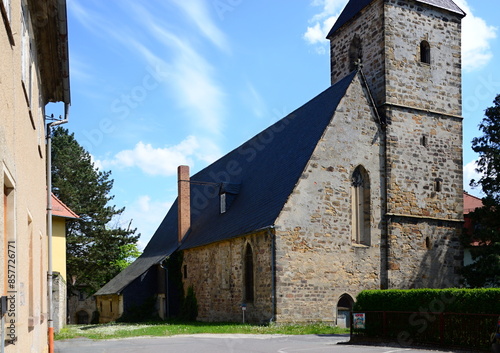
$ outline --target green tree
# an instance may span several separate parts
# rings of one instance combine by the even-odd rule
[[[500,94],[494,100],[494,106],[487,108],[479,129],[484,135],[474,138],[472,142],[472,149],[479,154],[476,171],[481,174],[480,180],[471,180],[471,185],[476,187],[480,186],[486,196],[482,200],[484,206],[471,213],[471,218],[475,227],[471,234],[465,233],[463,239],[464,246],[470,245],[471,241],[477,241],[479,245],[471,248],[471,253],[474,263],[463,268],[463,275],[468,285],[473,287],[494,286],[500,286]]]
[[[73,134],[69,134],[67,129],[59,127],[53,130],[52,139],[52,178],[53,192],[58,198],[72,209],[80,218],[68,223],[67,230],[67,257],[68,291],[72,291],[75,286],[84,287],[91,294],[120,272],[135,246],[139,237],[136,233],[136,229],[124,228],[110,223],[117,224],[124,208],[119,209],[110,204],[114,197],[110,195],[113,184],[110,171],[103,172],[94,166],[90,155],[76,140]]]

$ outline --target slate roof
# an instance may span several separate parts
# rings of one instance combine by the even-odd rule
[[[336,31],[352,19],[367,6],[375,0],[350,0],[339,16],[336,22],[328,34],[326,38],[330,38],[333,34]],[[465,16],[465,12],[464,12],[451,0],[415,0],[418,2],[444,9],[462,16]]]
[[[125,287],[155,264],[159,263],[178,249],[187,249],[237,237],[274,226],[275,221],[298,182],[316,146],[333,117],[338,105],[356,74],[354,72],[327,89],[307,103],[212,164],[191,177],[191,227],[179,248],[177,240],[177,202],[176,200],[146,247],[142,255],[133,263],[99,290],[95,295],[100,295],[120,293]],[[219,195],[221,191],[231,193],[232,199],[225,213],[220,213]]]

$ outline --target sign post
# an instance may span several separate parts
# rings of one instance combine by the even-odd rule
[[[239,306],[241,306],[242,311],[243,325],[245,322],[245,313],[247,308],[246,303],[243,303]]]
[[[356,329],[365,329],[365,313],[353,313],[353,327]]]

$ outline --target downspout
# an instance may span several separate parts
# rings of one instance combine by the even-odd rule
[[[59,125],[67,123],[69,118],[69,109],[71,100],[70,95],[69,66],[68,32],[67,17],[67,9],[66,0],[58,0],[57,5],[58,29],[61,47],[59,53],[59,59],[62,63],[62,84],[63,88],[62,99],[64,103],[64,119],[47,124],[47,145],[46,150],[47,158],[47,224],[48,246],[48,286],[47,284],[49,306],[48,315],[48,333],[49,353],[54,353],[54,335],[53,312],[53,291],[52,246],[52,199],[51,195],[52,187],[51,168],[52,170],[51,149],[51,138],[52,128]]]
[[[389,144],[387,140],[388,138],[388,117],[382,118],[381,113],[379,112],[365,76],[362,70],[362,65],[358,65],[358,70],[363,83],[368,93],[370,104],[371,104],[378,123],[382,131],[383,137],[383,144],[384,164],[383,168],[384,174],[384,182],[383,186],[384,190],[384,208],[383,212],[385,219],[385,246],[380,248],[385,252],[381,258],[385,261],[381,265],[381,281],[380,285],[381,289],[388,289],[389,285],[389,250],[390,232],[392,219],[388,214],[389,203],[388,202],[388,182],[389,178],[388,153]]]
[[[47,286],[49,311],[48,312],[48,329],[49,353],[54,353],[54,334],[53,311],[53,264],[52,257],[53,259],[52,244],[52,179],[51,172],[52,168],[51,147],[51,140],[52,128],[59,125],[67,123],[69,115],[69,103],[65,103],[65,119],[51,122],[52,123],[47,124],[47,134],[46,157],[47,165],[46,169],[47,187],[47,225],[48,247],[48,269],[47,278],[48,282]]]

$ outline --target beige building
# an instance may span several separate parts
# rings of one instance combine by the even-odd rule
[[[2,23],[0,31],[0,143],[0,176],[4,194],[2,206],[0,253],[0,280],[3,296],[8,296],[7,310],[2,320],[4,339],[0,344],[5,346],[5,352],[48,352],[48,306],[47,281],[48,261],[46,157],[45,132],[45,106],[50,102],[64,102],[64,118],[70,105],[66,10],[66,0],[2,0],[0,4]]]

